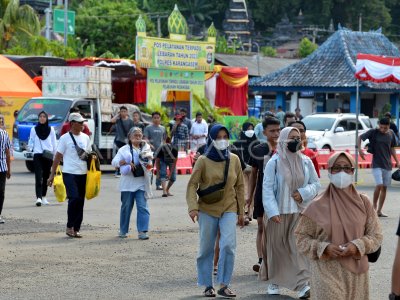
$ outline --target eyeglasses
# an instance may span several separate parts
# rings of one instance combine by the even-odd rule
[[[345,167],[337,166],[333,166],[331,169],[330,167],[331,173],[340,173],[338,172],[344,171],[346,173],[351,174],[353,173],[355,168],[354,167],[344,166]]]

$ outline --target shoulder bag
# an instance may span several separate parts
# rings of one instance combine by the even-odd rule
[[[222,200],[224,195],[224,189],[226,184],[228,172],[229,170],[230,159],[227,159],[226,162],[224,172],[224,179],[222,183],[216,184],[207,188],[203,190],[198,189],[197,192],[198,197],[199,195],[199,200],[207,204],[212,204],[218,202]]]
[[[143,167],[139,161],[139,165],[135,165],[135,167],[132,171],[134,177],[143,177],[144,175],[144,171]],[[132,163],[134,160],[133,148],[131,144],[129,144],[132,157]]]
[[[95,151],[87,152],[83,149],[77,145],[76,141],[72,133],[70,131],[69,133],[72,139],[79,158],[82,160],[87,162],[87,170],[90,170],[91,168],[91,163],[94,159],[95,166],[97,170],[100,170],[100,161],[98,156],[96,152]]]
[[[42,151],[42,157],[50,161],[53,161],[54,157],[54,156],[53,152],[52,152],[48,150],[44,150],[41,142],[41,140],[38,136],[39,141]]]

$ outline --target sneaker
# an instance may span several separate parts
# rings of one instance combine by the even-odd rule
[[[75,233],[74,228],[68,228],[67,226],[66,231],[66,235],[70,237],[75,237]]]
[[[45,205],[49,205],[49,203],[47,199],[45,198],[47,197],[42,197],[42,204]]]
[[[305,286],[298,294],[299,299],[306,299],[310,298],[310,286]]]
[[[149,238],[149,237],[147,233],[148,232],[139,232],[138,238],[141,240],[148,240]]]
[[[4,224],[5,222],[5,221],[0,215],[0,224]]]
[[[124,234],[120,233],[119,236],[121,238],[127,238],[127,234]]]
[[[275,284],[270,284],[268,285],[267,294],[270,295],[280,295],[280,293],[279,286]]]
[[[74,231],[74,237],[77,238],[82,238],[82,236],[80,232],[78,231]]]
[[[156,187],[156,190],[163,190],[161,185],[160,185]]]
[[[254,265],[253,266],[253,271],[258,273],[260,269],[261,265],[262,264],[258,263]]]
[[[37,198],[36,202],[36,206],[40,207],[42,204],[42,199],[38,198]]]

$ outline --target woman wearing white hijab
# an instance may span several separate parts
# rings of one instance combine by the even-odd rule
[[[299,299],[306,299],[310,297],[310,288],[309,284],[310,278],[309,261],[305,256],[297,251],[294,231],[298,221],[300,213],[311,200],[317,195],[320,185],[316,171],[311,160],[300,152],[301,148],[300,132],[295,127],[287,127],[281,131],[278,142],[277,153],[269,161],[264,169],[263,192],[264,220],[267,224],[267,239],[266,244],[267,260],[268,295],[280,295],[279,286],[292,290],[297,291]]]

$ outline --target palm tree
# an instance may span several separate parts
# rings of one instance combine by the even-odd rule
[[[207,119],[208,115],[212,115],[217,122],[222,123],[223,123],[224,117],[226,115],[233,115],[232,110],[229,108],[224,108],[216,107],[215,105],[213,108],[208,99],[204,97],[204,98],[199,97],[197,94],[193,94],[193,99],[194,101],[198,106],[200,110],[203,114],[203,118]]]
[[[9,48],[18,45],[19,43],[27,38],[40,34],[40,28],[41,28],[39,19],[34,9],[28,5],[20,5],[20,0],[0,0],[0,50],[4,51]]]

